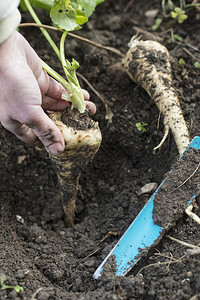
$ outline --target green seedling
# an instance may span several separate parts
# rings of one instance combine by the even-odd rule
[[[136,126],[138,130],[139,131],[146,132],[146,130],[145,126],[149,125],[147,124],[149,123],[142,122],[138,122],[137,124],[136,122]]]
[[[183,38],[177,34],[173,34],[173,38],[178,41],[181,42],[183,42]]]
[[[12,286],[7,285],[4,283],[7,279],[8,278],[4,275],[3,275],[1,276],[0,277],[1,289],[12,289],[16,291],[18,293],[22,291],[23,291],[23,287],[19,286],[20,285]]]
[[[168,3],[167,4],[169,9],[172,10],[174,9],[174,5],[173,1],[169,0],[168,1]]]
[[[188,17],[186,13],[185,14],[185,10],[183,10],[179,7],[175,7],[174,9],[175,10],[170,12],[171,16],[173,19],[177,19],[179,24],[183,23]]]
[[[182,24],[187,18],[188,20],[188,16],[186,12],[188,8],[198,6],[200,5],[200,3],[197,3],[185,4],[185,2],[184,0],[180,0],[180,4],[179,8],[177,5],[176,8],[172,0],[168,0],[167,5],[168,9],[170,10],[170,14],[173,19],[177,19],[179,24]],[[162,0],[162,8],[164,16],[167,17],[166,11],[165,6],[166,8],[166,0]]]
[[[196,69],[200,69],[200,64],[197,60],[194,64],[194,66]]]
[[[179,66],[184,66],[186,63],[184,59],[182,58],[180,58],[178,62]]]
[[[162,18],[156,18],[155,23],[152,27],[152,30],[155,31],[159,28],[163,20]]]

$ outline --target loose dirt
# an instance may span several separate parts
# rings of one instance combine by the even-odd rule
[[[163,136],[163,120],[158,110],[145,91],[132,82],[120,66],[121,58],[114,54],[69,37],[66,46],[66,55],[68,59],[73,57],[81,64],[79,71],[102,96],[113,113],[112,122],[107,122],[105,104],[99,99],[90,87],[80,78],[81,86],[88,90],[97,107],[97,112],[93,119],[99,122],[103,138],[101,147],[94,159],[83,171],[80,181],[76,207],[76,221],[73,229],[65,227],[56,174],[45,149],[24,144],[4,128],[0,126],[0,233],[0,273],[7,276],[6,285],[20,285],[25,291],[18,293],[13,289],[0,290],[0,299],[29,300],[62,299],[66,300],[157,299],[200,299],[200,255],[195,255],[188,257],[185,253],[188,248],[169,239],[165,236],[155,248],[151,250],[145,258],[124,277],[103,276],[98,280],[93,280],[93,273],[140,211],[144,204],[137,192],[146,184],[152,182],[160,184],[177,159],[178,153],[171,133],[160,150],[154,152],[153,148],[158,145]],[[178,94],[185,119],[189,127],[191,138],[200,133],[200,71],[194,67],[194,62],[200,60],[200,18],[198,10],[192,6],[187,12],[188,18],[182,25],[168,17],[163,17],[160,0],[151,0],[119,1],[109,0],[99,6],[87,25],[77,33],[99,43],[116,48],[125,54],[128,49],[128,42],[138,29],[143,39],[151,37],[158,39],[168,48],[173,60],[173,82]],[[171,193],[174,201],[166,204],[171,212],[171,203],[177,210],[181,202],[181,210],[173,219],[167,217],[164,224],[174,223],[168,234],[177,239],[195,245],[200,245],[200,226],[185,214],[180,191],[186,187],[184,199],[194,194],[194,175],[182,188]],[[21,28],[22,33],[43,60],[61,74],[62,70],[53,52],[37,28]],[[169,192],[175,188],[192,173],[197,163],[190,167],[190,161],[185,176],[169,187]],[[151,31],[157,17],[162,17],[164,21],[156,32]],[[138,131],[136,123],[147,122],[146,131]],[[33,22],[28,13],[24,11],[22,22]],[[48,23],[47,13],[43,12],[39,16],[43,23]],[[196,203],[193,210],[200,216],[199,207]],[[58,43],[59,38],[51,31],[51,36]],[[177,64],[180,58],[185,59],[185,65]],[[184,40],[172,39],[174,33]],[[165,220],[165,214],[159,210]],[[180,1],[174,1],[177,6]]]
[[[179,159],[173,166],[171,171],[167,173],[163,182],[156,195],[154,202],[153,214],[153,218],[155,223],[163,228],[169,228],[176,224],[177,221],[181,218],[192,197],[199,194],[200,172],[199,173],[200,159],[200,151],[190,147],[189,151],[185,152],[181,159]],[[191,190],[193,192],[191,195]],[[195,198],[193,200],[195,203]]]

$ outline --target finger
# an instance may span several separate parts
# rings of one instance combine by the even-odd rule
[[[43,101],[42,107],[44,110],[48,110],[55,111],[64,110],[68,105],[69,107],[69,103],[67,101],[63,100],[56,100],[46,95],[43,98],[42,103]]]
[[[65,146],[63,137],[59,129],[58,128],[50,118],[44,113],[43,109],[39,106],[31,109],[31,116],[34,116],[34,118],[30,118],[27,125],[32,129],[35,134],[46,148],[49,152],[50,151],[52,154],[57,155],[64,151],[64,146]]]
[[[59,83],[54,79],[48,75],[46,71],[42,69],[42,71],[38,79],[37,79],[42,95],[47,95],[50,97],[58,100],[61,99],[62,93],[66,93],[66,91],[60,83]]]
[[[36,145],[41,143],[33,131],[26,125],[14,120],[10,119],[10,121],[5,122],[1,122],[3,127],[5,128],[14,134],[22,141],[29,144]]]
[[[85,101],[86,108],[89,110],[89,114],[92,115],[96,113],[96,106],[93,102],[89,101]]]
[[[90,99],[90,95],[87,90],[83,89],[82,90],[82,91],[85,101],[88,101]]]

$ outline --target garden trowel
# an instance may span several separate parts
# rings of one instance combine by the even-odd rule
[[[154,200],[159,189],[165,181],[164,179],[162,182],[154,193],[143,208],[135,219],[128,228],[114,247],[94,273],[93,277],[96,279],[101,276],[101,272],[110,264],[114,262],[114,274],[117,276],[122,276],[126,275],[137,262],[141,259],[143,251],[147,253],[148,250],[152,247],[156,240],[160,240],[165,233],[165,229],[161,227],[154,223],[153,214]],[[195,137],[191,142],[186,150],[187,151],[191,148],[200,149],[200,137]],[[196,195],[194,194],[187,202],[187,206],[192,202]]]

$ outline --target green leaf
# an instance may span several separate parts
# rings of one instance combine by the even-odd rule
[[[76,71],[79,67],[80,66],[78,62],[73,58],[71,63],[72,69]]]
[[[181,8],[179,7],[175,7],[174,10],[177,14],[181,14],[183,12]]]
[[[156,18],[155,23],[152,27],[152,30],[155,31],[158,29],[162,22],[163,21],[162,18]]]
[[[87,22],[88,20],[88,18],[85,12],[79,9],[76,9],[75,12],[75,17],[77,24],[81,25]]]
[[[186,64],[185,60],[182,58],[180,58],[178,62],[179,65],[181,66]]]
[[[145,126],[149,125],[147,124],[149,123],[141,122],[143,123],[138,122],[137,124],[136,122],[136,126],[138,130],[139,131],[146,132],[146,130]]]
[[[175,19],[177,18],[178,19],[178,23],[180,24],[184,22],[188,17],[185,13],[186,12],[179,7],[175,7],[174,9],[175,10],[169,13],[171,13],[171,17]]]
[[[13,289],[18,293],[21,291],[23,291],[23,287],[22,287],[18,285],[17,286],[13,286]]]
[[[170,12],[172,18],[175,19],[177,18],[178,14],[176,12],[172,11],[173,12]]]
[[[32,6],[44,9],[48,11],[50,11],[53,6],[54,2],[54,0],[30,0],[30,3]],[[25,3],[24,5],[24,0],[21,0],[20,2],[20,6],[21,6],[23,10],[27,10]]]
[[[183,38],[177,34],[175,34],[173,35],[174,39],[175,39],[181,42],[183,42]]]
[[[83,17],[84,13],[74,9],[71,4],[69,0],[55,0],[54,5],[51,10],[50,12],[50,16],[52,20],[55,24],[68,31],[76,30],[81,28],[79,24],[79,23],[76,22],[78,21],[82,22],[80,24],[83,24]],[[87,16],[85,16],[85,21],[87,21]]]
[[[183,15],[179,15],[178,18],[178,23],[180,24],[184,22],[188,17],[186,14],[181,14]]]
[[[197,60],[194,64],[194,66],[196,69],[200,69],[200,64]]]
[[[23,287],[22,287],[18,285],[14,286],[10,286],[3,283],[7,280],[7,278],[3,273],[0,277],[1,290],[2,289],[13,289],[18,293],[21,291],[23,291]]]
[[[71,0],[71,2],[72,6],[76,9],[80,9],[84,11],[85,11],[86,15],[89,17],[91,16],[95,9],[97,5],[103,2],[105,0]]]
[[[50,16],[52,20],[55,24],[68,31],[76,30],[81,28],[80,26],[88,21],[88,17],[93,13],[97,5],[104,1],[105,0],[56,0],[54,1],[54,5],[52,8],[50,12]],[[45,1],[43,0],[31,0],[34,1]]]
[[[170,10],[173,10],[174,8],[174,3],[170,0],[168,0],[168,6]]]

